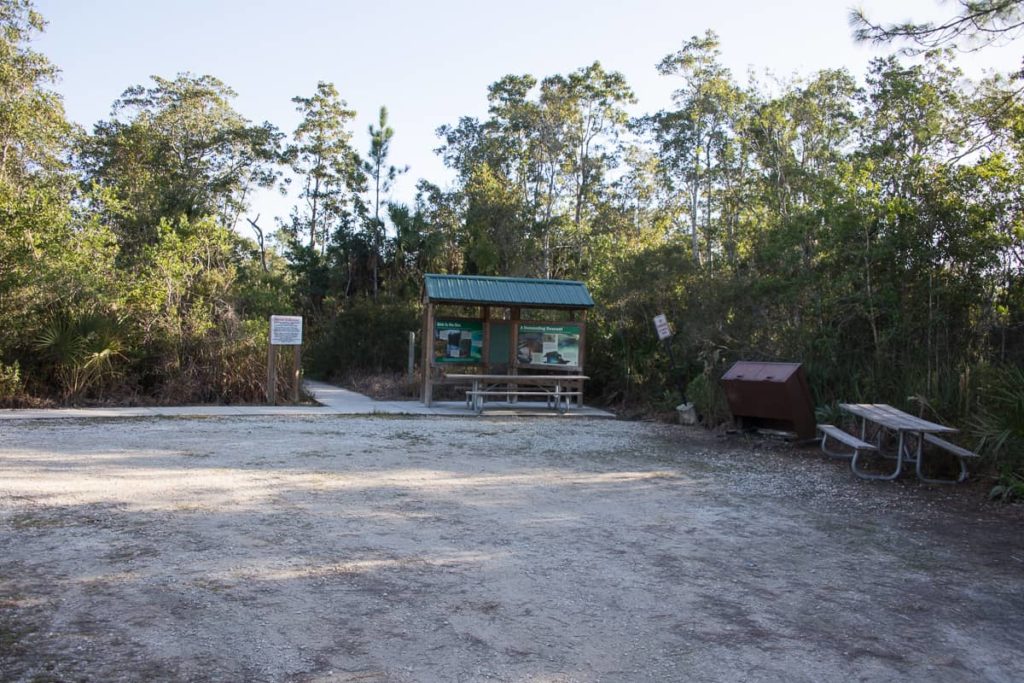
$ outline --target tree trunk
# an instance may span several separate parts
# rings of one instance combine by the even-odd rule
[[[698,225],[698,208],[700,188],[700,147],[699,142],[701,138],[700,128],[698,128],[695,138],[694,149],[694,162],[693,177],[691,185],[691,241],[693,261],[696,265],[700,265],[700,259]]]
[[[377,300],[379,287],[378,280],[378,276],[380,245],[379,235],[381,226],[379,217],[380,201],[380,184],[381,164],[379,158],[376,163],[374,176],[375,182],[375,208],[372,240],[373,246],[372,262],[373,282],[373,299]]]

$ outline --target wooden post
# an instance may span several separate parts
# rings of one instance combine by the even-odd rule
[[[490,371],[490,344],[491,310],[490,306],[482,306],[483,337],[482,362],[485,374]]]
[[[520,317],[520,307],[511,307],[510,312],[510,349],[509,362],[510,374],[517,374],[518,332]]]
[[[582,324],[580,325],[581,333],[578,342],[578,367],[577,374],[581,375],[585,374],[584,370],[586,355],[587,329],[586,321],[587,317],[587,310],[582,308],[579,312],[578,321]],[[576,384],[575,389],[580,392],[575,399],[577,407],[583,407],[583,393],[584,387],[583,380],[579,380]],[[578,319],[574,317],[574,320]]]
[[[433,348],[434,340],[433,336],[434,320],[434,305],[428,301],[427,305],[425,318],[423,344],[423,363],[422,367],[423,377],[423,401],[426,406],[430,407],[432,400],[432,374]]]
[[[301,345],[294,345],[293,357],[294,361],[293,374],[292,399],[293,403],[298,403],[300,398],[301,372]]]
[[[272,405],[276,405],[276,346],[273,344],[268,344],[267,382],[266,388],[267,400],[268,404]]]
[[[518,375],[518,333],[521,311],[520,307],[512,307],[510,316],[511,332],[510,367],[509,374],[514,375]],[[518,396],[513,395],[511,399],[512,403],[518,403]],[[519,387],[515,384],[509,384],[510,388],[514,391]]]
[[[426,398],[426,387],[427,375],[429,368],[426,362],[427,358],[427,346],[433,344],[433,339],[427,327],[427,319],[429,316],[429,304],[425,299],[422,319],[421,338],[421,374],[420,383],[421,381],[420,395],[421,401],[425,402]]]
[[[415,349],[415,340],[416,334],[413,330],[408,333],[408,357],[407,382],[410,388],[413,386],[414,382]]]

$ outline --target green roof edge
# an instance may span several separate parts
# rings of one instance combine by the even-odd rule
[[[482,297],[460,298],[448,298],[430,299],[439,302],[458,302],[503,305],[518,305],[527,307],[576,309],[591,308],[595,305],[585,283],[577,280],[560,280],[533,278],[428,273],[423,276],[426,293],[429,298],[429,283],[436,280],[440,286],[440,281],[444,279],[498,284],[503,283],[510,283],[556,287],[565,286],[581,290],[587,301],[538,301],[516,300]]]

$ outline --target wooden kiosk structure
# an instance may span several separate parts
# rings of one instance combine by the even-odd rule
[[[427,274],[424,283],[424,303],[422,375],[422,401],[431,405],[433,387],[437,384],[468,384],[467,402],[479,412],[488,396],[504,396],[511,401],[533,394],[544,396],[559,409],[564,399],[566,410],[574,397],[580,403],[582,391],[586,333],[586,313],[595,304],[584,284],[577,281]]]

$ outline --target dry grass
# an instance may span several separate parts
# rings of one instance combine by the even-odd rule
[[[373,373],[365,371],[350,371],[340,378],[339,382],[343,387],[378,400],[411,400],[419,398],[419,390],[418,375],[413,384],[409,384],[405,373]]]
[[[378,400],[418,400],[420,396],[421,377],[417,371],[410,386],[406,373],[375,373],[357,370],[349,372],[334,381],[343,387]],[[434,400],[465,400],[465,386],[434,384],[432,394]]]

